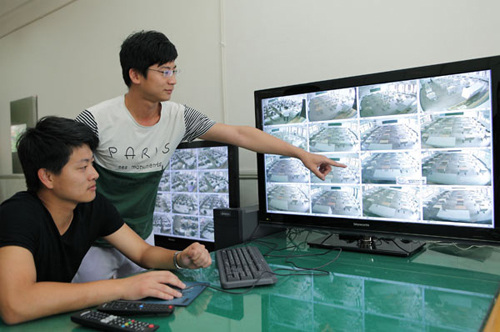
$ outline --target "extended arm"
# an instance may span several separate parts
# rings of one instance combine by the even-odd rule
[[[326,175],[332,170],[332,166],[339,167],[346,167],[346,165],[336,162],[322,155],[310,153],[264,132],[256,128],[245,126],[235,126],[217,123],[201,137],[203,139],[217,141],[231,144],[261,153],[282,155],[297,158],[320,179],[324,180]]]

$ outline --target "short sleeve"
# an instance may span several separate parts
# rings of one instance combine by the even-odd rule
[[[190,107],[185,106],[184,120],[185,122],[186,132],[182,140],[185,141],[191,141],[201,136],[207,132],[216,122],[212,120],[205,115],[198,111]]]
[[[75,119],[76,121],[82,123],[86,125],[93,131],[95,135],[99,136],[97,123],[92,113],[87,110],[83,110]]]
[[[33,253],[35,252],[39,241],[41,216],[48,213],[37,201],[30,198],[29,194],[17,194],[0,205],[0,247],[12,245],[24,247]]]

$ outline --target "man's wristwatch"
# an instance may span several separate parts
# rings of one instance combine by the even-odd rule
[[[178,262],[177,257],[181,252],[182,251],[176,251],[174,254],[173,259],[174,265],[177,270],[179,270],[184,269],[184,268],[180,266]]]

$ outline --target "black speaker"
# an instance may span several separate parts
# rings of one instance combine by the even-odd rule
[[[258,225],[258,206],[249,206],[251,207],[229,208],[220,208],[214,209],[214,233],[215,249],[219,249],[224,248],[244,242],[250,238]]]
[[[267,225],[259,224],[258,215],[258,206],[248,206],[250,207],[234,208],[222,208],[214,209],[214,233],[215,249],[217,250],[252,240],[275,233],[283,231],[285,228],[281,226]]]

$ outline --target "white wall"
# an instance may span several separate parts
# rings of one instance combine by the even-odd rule
[[[497,17],[500,10],[500,0],[426,0],[412,1],[386,0],[98,0],[77,0],[55,12],[0,39],[0,71],[3,82],[0,91],[0,174],[11,174],[9,142],[9,101],[38,94],[39,117],[52,114],[73,117],[86,107],[126,91],[121,76],[118,55],[120,43],[131,32],[143,29],[155,29],[164,32],[177,46],[179,53],[177,64],[182,70],[173,99],[197,108],[217,121],[241,125],[254,125],[253,91],[263,88],[357,75],[500,54],[500,35],[497,31]],[[242,198],[244,206],[257,203],[255,181],[245,180],[242,184]],[[256,173],[255,154],[240,150],[241,173]]]

